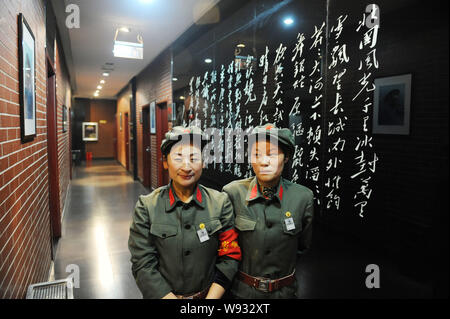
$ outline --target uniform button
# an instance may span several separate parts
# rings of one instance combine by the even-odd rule
[[[270,228],[273,226],[272,223],[268,222],[270,223],[267,223],[267,227]]]
[[[186,226],[185,224],[185,229],[187,229],[187,230],[191,228],[191,225],[187,224]]]
[[[188,256],[190,253],[189,249],[188,251],[185,251],[185,256]]]

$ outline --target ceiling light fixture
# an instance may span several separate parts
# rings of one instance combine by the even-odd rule
[[[119,30],[123,32],[128,33],[130,32],[130,29],[127,27],[121,27]]]
[[[98,90],[101,90],[102,88],[101,84],[100,86],[99,84],[97,87]]]
[[[241,43],[236,46],[239,48],[245,48],[245,44]]]
[[[104,82],[106,81],[102,79],[100,82],[102,84],[106,83]]]
[[[172,80],[174,81],[176,81],[179,80],[175,77],[174,76]]]
[[[117,38],[119,33],[119,29],[116,29],[116,33],[114,39],[114,44],[113,55],[116,57],[134,59],[143,59],[143,45],[144,45],[142,36],[138,34],[137,37],[137,42],[119,41]]]
[[[180,96],[179,98],[180,100],[184,100],[186,98],[184,96]]]
[[[105,72],[101,74],[104,76],[107,77],[111,74],[109,72]]]
[[[212,61],[212,59],[208,58],[207,58],[203,61],[206,63],[211,63]]]
[[[293,24],[294,20],[292,18],[288,17],[289,18],[286,18],[283,20],[284,24],[289,25]]]

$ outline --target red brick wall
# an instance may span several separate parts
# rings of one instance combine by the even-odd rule
[[[138,175],[139,179],[143,182],[143,126],[140,121],[142,107],[153,101],[160,102],[167,102],[167,106],[170,107],[172,102],[171,60],[171,51],[168,49],[163,52],[145,69],[137,76],[136,108],[137,134],[137,153]],[[158,185],[157,176],[157,171],[158,165],[162,165],[157,158],[157,148],[159,148],[156,142],[156,134],[152,134],[150,139],[151,157],[151,187],[156,188],[162,185]]]
[[[71,89],[66,64],[60,48],[63,46],[57,41],[55,48],[55,60],[56,82],[57,118],[57,131],[58,153],[59,182],[60,188],[60,204],[61,210],[63,210],[65,201],[67,194],[70,181],[70,164],[71,150],[69,134],[71,128],[70,127],[69,115],[71,108]],[[63,105],[67,106],[67,128],[66,132],[62,132],[63,116]]]
[[[122,166],[126,167],[126,160],[125,139],[125,113],[129,113],[129,120],[131,120],[130,111],[130,102],[131,86],[130,86],[125,90],[118,96],[116,113],[117,141],[117,159]],[[120,130],[120,112],[122,115],[122,130]],[[131,170],[131,164],[130,167]]]
[[[0,22],[1,26],[0,39],[0,298],[23,298],[29,284],[47,280],[51,261],[51,249],[48,183],[46,100],[46,74],[45,51],[46,36],[45,23],[45,8],[42,0],[18,0],[16,1],[0,1]],[[18,29],[17,18],[19,13],[23,13],[33,32],[36,40],[36,99],[37,135],[33,141],[22,144],[20,138],[20,120],[18,84]],[[69,143],[68,132],[58,136],[58,147],[60,174],[61,208],[63,205],[69,181],[68,174]],[[58,75],[57,81],[58,115],[58,132],[61,128],[61,105],[67,98],[70,102],[70,89],[67,83],[67,77],[57,56],[56,63]]]

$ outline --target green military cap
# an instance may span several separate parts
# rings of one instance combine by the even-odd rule
[[[295,144],[294,137],[291,131],[287,128],[277,128],[273,123],[268,123],[261,126],[254,127],[250,134],[248,138],[249,142],[256,141],[255,137],[258,136],[274,137],[281,145],[280,146],[284,151],[288,151],[288,155],[293,155],[295,150]]]
[[[183,136],[189,136],[191,142],[195,142],[199,141],[201,144],[201,150],[207,144],[208,140],[207,134],[206,136],[201,129],[195,126],[183,127],[185,126],[175,126],[169,131],[165,133],[165,138],[161,144],[161,150],[163,155],[167,155],[170,151],[173,145],[182,140]]]

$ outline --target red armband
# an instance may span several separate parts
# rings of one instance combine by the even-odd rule
[[[238,234],[234,228],[233,228],[224,232],[219,235],[220,245],[220,247],[218,251],[218,256],[228,256],[232,258],[237,260],[241,260],[241,250],[238,244],[237,240]]]

